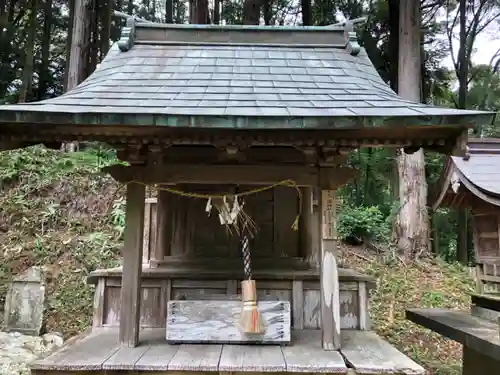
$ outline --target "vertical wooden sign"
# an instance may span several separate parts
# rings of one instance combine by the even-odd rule
[[[336,204],[335,191],[331,190],[322,190],[321,194],[322,204],[322,238],[328,240],[332,240],[336,239],[336,231],[335,212]]]

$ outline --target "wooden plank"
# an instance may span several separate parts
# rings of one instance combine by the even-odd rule
[[[134,371],[168,371],[168,366],[170,362],[177,352],[180,347],[176,346],[170,345],[164,341],[160,341],[149,347],[149,348],[134,365]]]
[[[189,345],[180,345],[177,352],[168,365],[168,371],[218,371],[219,362],[222,351],[222,345],[201,345],[191,344]]]
[[[314,257],[313,252],[318,250],[313,248],[313,237],[317,229],[317,225],[313,226],[313,221],[312,214],[313,216],[312,187],[303,187],[301,190],[301,214],[299,222],[299,234],[300,242],[299,255],[312,262]]]
[[[156,208],[156,236],[155,249],[152,256],[152,260],[163,260],[165,256],[170,255],[170,248],[172,232],[172,226],[171,219],[173,210],[171,206],[173,203],[171,194],[161,189],[158,192],[158,196]]]
[[[467,312],[445,309],[412,309],[406,311],[406,318],[426,328],[428,328],[440,334],[465,345],[475,350],[493,358],[500,359],[500,338],[498,325],[486,320],[473,316]]]
[[[236,280],[227,280],[226,293],[229,295],[233,295],[237,294],[238,288],[238,281]]]
[[[294,280],[292,284],[292,307],[293,329],[304,329],[304,299],[303,280]]]
[[[140,181],[148,184],[161,183],[165,184],[176,183],[236,184],[259,185],[271,184],[286,180],[292,180],[299,186],[319,186],[320,178],[325,180],[336,179],[346,174],[353,174],[349,168],[339,167],[327,167],[319,169],[313,166],[299,165],[220,165],[165,164],[154,166],[128,166],[116,165],[103,168],[103,172],[108,173],[119,182]]]
[[[144,221],[143,228],[144,226],[143,239],[143,264],[148,264],[150,259],[151,249],[150,245],[151,233],[151,205],[154,204],[145,199],[144,217]]]
[[[340,330],[340,298],[339,281],[336,258],[336,253],[337,245],[336,238],[335,207],[336,203],[335,192],[331,190],[321,190],[321,223],[322,231],[321,254],[321,277],[320,281],[321,293],[321,303],[322,343],[324,350],[339,350],[341,345]]]
[[[488,320],[494,323],[498,322],[500,318],[500,312],[480,307],[481,306],[472,305],[471,308],[471,315],[483,319]]]
[[[90,371],[101,370],[103,363],[109,359],[119,349],[117,331],[115,330],[100,330],[86,337],[73,345],[65,346],[51,355],[41,360],[36,361],[30,365],[33,370],[59,371]]]
[[[299,232],[292,228],[295,219],[299,212],[298,203],[298,194],[297,190],[292,188],[279,186],[273,189],[273,221],[274,255],[280,257],[295,257],[299,256]]]
[[[103,323],[104,315],[104,311],[105,289],[105,278],[99,278],[94,294],[93,318],[92,327],[95,328],[102,327]]]
[[[144,354],[150,347],[149,345],[141,345],[141,346],[130,348],[132,347],[121,347],[106,361],[104,363],[102,367],[103,370],[114,370],[118,371],[125,370],[133,370],[135,364]]]
[[[160,315],[161,323],[162,321],[161,327],[165,327],[166,325],[167,313],[167,306],[168,302],[172,299],[172,286],[171,288],[172,280],[170,279],[165,279],[167,280],[162,280],[161,284],[160,301]]]
[[[471,303],[480,307],[481,307],[499,312],[500,312],[500,295],[476,294],[471,294]]]
[[[373,332],[349,330],[343,332],[341,352],[345,359],[347,365],[352,367],[357,375],[366,374],[386,374],[411,375],[424,374],[425,370],[419,365],[391,345]]]
[[[286,372],[317,373],[336,373],[345,374],[347,370],[344,360],[340,353],[336,351],[326,351],[322,348],[321,341],[321,332],[318,330],[293,331],[293,345],[282,347],[282,350],[286,364]]]
[[[170,343],[260,343],[285,344],[290,342],[291,332],[290,303],[285,301],[258,301],[258,307],[266,328],[265,332],[260,335],[243,335],[237,325],[243,304],[240,300],[220,301],[183,300],[185,301],[169,301],[168,306],[167,329],[166,340]]]
[[[358,297],[359,319],[359,330],[369,330],[368,313],[368,307],[369,309],[368,301],[366,283],[361,281],[358,285]]]
[[[150,265],[152,259],[162,259],[157,257],[158,256],[157,251],[158,253],[157,240],[158,231],[157,218],[158,220],[157,214],[158,204],[150,204],[150,230],[149,232],[150,236],[149,243],[148,260]]]
[[[121,290],[119,337],[120,344],[124,346],[133,347],[137,346],[139,337],[140,321],[141,281],[143,241],[142,240],[144,224],[144,214],[145,186],[138,183],[128,183],[127,188],[126,219],[124,236],[122,285]]]
[[[219,365],[219,371],[235,372],[239,371],[252,372],[282,372],[286,371],[286,363],[280,347],[274,346],[258,346],[236,345],[224,345],[223,347]]]
[[[158,268],[143,267],[142,278],[145,283],[152,283],[151,286],[159,286],[159,279],[173,279],[177,281],[182,279],[189,280],[205,280],[211,283],[222,280],[233,279],[240,280],[244,278],[243,269],[220,269],[215,270],[208,267],[194,266],[184,266],[180,264],[171,265],[167,264],[163,264]],[[304,289],[320,289],[319,278],[319,269],[311,268],[293,268],[295,267],[277,268],[274,267],[266,269],[257,269],[253,272],[254,278],[259,280],[259,284],[271,282],[276,286],[279,281],[288,287],[279,287],[279,289],[291,289],[291,280],[304,280]],[[375,284],[373,277],[361,274],[350,269],[342,268],[338,268],[339,281],[341,282],[341,287],[345,290],[357,290],[356,281],[366,281],[368,289],[374,288]],[[91,274],[87,279],[88,284],[96,284],[98,276],[109,277],[106,281],[107,285],[121,285],[122,267],[115,267],[115,268],[95,270]],[[266,262],[279,262],[282,260],[275,258],[266,258]],[[221,259],[212,259],[213,264]],[[230,262],[224,264],[228,265],[234,263]]]

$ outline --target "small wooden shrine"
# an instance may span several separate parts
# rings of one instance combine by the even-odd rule
[[[468,152],[462,157],[454,156],[448,157],[443,171],[433,193],[430,197],[430,204],[433,209],[440,207],[447,207],[455,209],[466,208],[471,210],[472,218],[474,246],[477,282],[477,293],[484,294],[485,288],[500,284],[500,171],[498,167],[500,163],[500,139],[483,138],[485,139],[469,139],[468,144]]]
[[[434,107],[402,99],[384,83],[352,33],[352,27],[286,27],[137,24],[130,18],[119,42],[112,48],[98,69],[79,86],[59,97],[39,102],[0,107],[0,139],[4,148],[51,141],[89,140],[106,142],[118,150],[118,157],[128,164],[109,167],[104,171],[126,185],[126,221],[122,267],[95,271],[88,281],[96,284],[92,333],[31,366],[33,374],[130,372],[282,372],[360,374],[421,374],[425,371],[370,330],[368,300],[371,278],[338,266],[336,251],[338,244],[335,227],[336,189],[353,177],[354,172],[343,165],[348,151],[361,147],[398,147],[410,152],[421,147],[448,154],[463,155],[468,126],[492,121],[492,113]],[[232,300],[243,306],[246,286],[241,281],[255,280],[256,288],[249,293],[259,301],[274,301],[289,306],[292,330],[289,345],[177,344],[167,343],[170,308],[180,302],[222,306]],[[208,206],[224,207],[228,201],[237,201],[258,228],[254,236],[228,236],[217,214],[207,215]],[[146,201],[145,186],[156,186],[159,193],[156,202]],[[220,213],[226,222],[233,217],[222,209]]]
[[[471,311],[460,311],[448,309],[414,309],[407,311],[407,318],[446,337],[463,344],[463,374],[468,375],[497,373],[500,365],[500,332],[499,328],[500,310],[500,299],[496,293],[487,293],[487,284],[500,284],[500,278],[496,266],[500,266],[499,220],[500,210],[500,174],[497,170],[500,160],[500,139],[469,139],[466,153],[462,156],[452,156],[448,157],[439,180],[430,197],[430,205],[434,210],[439,207],[460,208],[470,208],[473,216],[475,257],[477,274],[477,293],[471,294]]]

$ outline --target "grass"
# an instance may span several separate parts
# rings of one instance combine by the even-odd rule
[[[342,257],[341,262],[361,272],[375,277],[377,281],[377,288],[370,293],[370,313],[374,330],[398,348],[427,369],[429,374],[442,375],[461,375],[461,366],[462,346],[431,331],[423,328],[405,319],[405,308],[439,308],[469,309],[469,293],[474,291],[473,281],[468,276],[467,269],[460,265],[446,263],[437,259],[429,261],[421,261],[406,265],[398,259],[385,255],[378,254],[366,249],[347,247],[342,249]]]
[[[122,196],[114,196],[117,185],[112,179],[98,172],[100,167],[117,161],[111,153],[91,152],[63,153],[38,147],[0,153],[0,250],[4,260],[0,265],[0,305],[5,295],[6,282],[14,275],[33,265],[42,266],[45,272],[48,291],[46,317],[46,331],[59,331],[67,338],[86,329],[91,322],[93,295],[93,287],[86,284],[86,277],[93,269],[118,265],[124,220],[124,204]],[[385,254],[377,254],[362,248],[344,247],[341,254],[341,262],[377,279],[377,288],[370,295],[371,315],[375,330],[401,350],[428,369],[431,374],[442,375],[460,374],[461,346],[405,320],[404,310],[413,307],[437,307],[468,308],[468,293],[474,289],[465,269],[436,260],[404,265],[400,261]]]
[[[0,265],[0,304],[4,303],[6,283],[12,276],[34,265],[43,267],[48,289],[46,327],[47,331],[59,331],[68,337],[80,332],[89,325],[92,311],[93,287],[86,285],[86,276],[95,268],[115,266],[118,262],[124,214],[122,200],[113,201],[116,184],[112,179],[98,172],[100,167],[111,160],[96,152],[61,153],[38,146],[26,149],[0,153],[0,208],[0,250],[4,260]]]

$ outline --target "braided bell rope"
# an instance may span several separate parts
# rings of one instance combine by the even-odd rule
[[[249,242],[249,237],[247,236],[243,236],[241,243],[241,248],[243,259],[245,277],[248,279],[252,278],[251,257]]]

